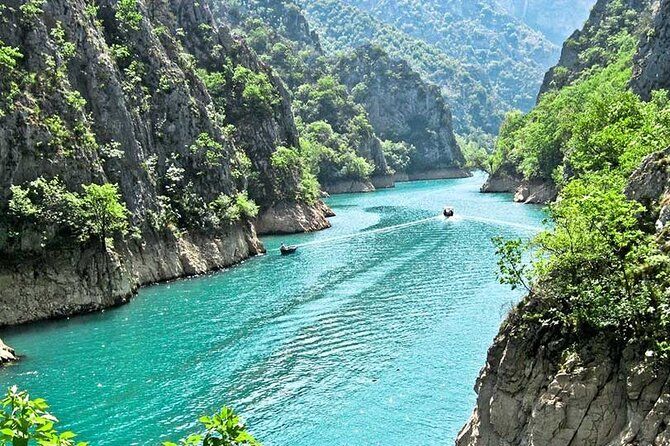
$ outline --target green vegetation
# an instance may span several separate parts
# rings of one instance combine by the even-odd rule
[[[657,91],[650,102],[644,102],[627,88],[633,40],[619,37],[619,41],[626,43],[615,62],[604,68],[593,67],[589,76],[559,91],[546,94],[536,108],[527,115],[511,114],[502,129],[495,157],[498,163],[515,166],[527,178],[553,179],[561,188],[560,199],[550,207],[549,212],[554,228],[541,233],[528,244],[514,241],[495,240],[500,258],[500,278],[503,283],[525,287],[538,298],[539,305],[525,312],[526,318],[563,331],[564,335],[577,337],[588,333],[603,333],[621,342],[636,342],[670,352],[670,255],[646,218],[650,210],[627,198],[623,192],[628,177],[645,156],[670,145],[670,103],[667,92]],[[524,265],[522,251],[529,247],[532,253],[530,265]]]
[[[209,167],[220,166],[222,160],[226,155],[226,151],[224,148],[223,144],[215,140],[207,133],[200,133],[195,142],[190,147],[191,154],[201,154],[204,158],[206,163]]]
[[[116,233],[125,234],[128,228],[128,211],[125,206],[121,201],[121,197],[116,185],[108,184],[98,185],[96,184],[82,185],[84,192],[82,198],[82,209],[91,234],[99,237],[103,242],[108,243],[108,237],[112,234]]]
[[[260,446],[260,443],[247,431],[246,427],[232,409],[224,407],[220,412],[211,416],[203,416],[199,420],[204,427],[205,431],[201,433],[193,434],[183,439],[178,443],[168,442],[164,442],[162,446]]]
[[[118,22],[127,30],[131,30],[138,31],[143,18],[138,6],[137,0],[119,0],[117,4],[115,16]]]
[[[412,155],[416,152],[416,148],[414,146],[403,141],[397,142],[386,140],[382,142],[382,150],[388,163],[390,168],[397,172],[405,172],[410,163]]]
[[[651,102],[644,102],[627,88],[631,74],[631,60],[635,41],[629,38],[620,40],[624,45],[617,61],[603,69],[594,69],[590,77],[558,91],[545,94],[536,108],[526,115],[518,113],[509,114],[502,127],[492,163],[496,165],[506,164],[514,166],[527,179],[553,179],[560,185],[566,172],[578,177],[595,171],[614,170],[624,176],[631,173],[644,156],[670,145],[670,105],[667,92],[657,92]]]
[[[426,78],[442,86],[454,112],[456,130],[466,136],[481,131],[490,134],[496,133],[505,112],[515,108],[528,109],[532,106],[545,69],[557,54],[558,48],[542,36],[508,15],[492,2],[475,0],[467,4],[456,0],[432,0],[426,1],[404,0],[385,1],[341,0],[300,1],[322,38],[323,47],[331,54],[373,43],[385,49],[392,57],[407,60],[413,68]]]
[[[69,431],[59,433],[54,426],[59,422],[56,418],[47,411],[49,407],[44,399],[37,399],[31,400],[26,391],[19,391],[15,386],[7,390],[6,396],[0,402],[2,409],[0,413],[0,441],[3,445],[22,446],[36,445],[45,446],[74,446],[75,434]],[[87,446],[88,443],[78,442],[75,446]]]
[[[40,398],[31,399],[26,391],[19,391],[17,387],[10,387],[0,403],[0,441],[3,445],[22,446],[89,446],[86,442],[75,442],[76,434],[70,431],[59,432],[56,428],[59,420],[48,412],[49,407],[46,401]],[[225,407],[218,412],[210,416],[204,416],[199,419],[204,428],[202,432],[192,434],[176,443],[168,441],[162,442],[163,446],[262,446],[248,431],[246,426],[231,408]]]
[[[95,239],[109,243],[108,238],[116,234],[124,235],[128,228],[128,212],[121,200],[117,186],[112,184],[96,185],[82,185],[83,193],[69,191],[57,177],[47,181],[41,177],[23,186],[12,186],[10,199],[7,205],[7,211],[0,223],[4,230],[0,232],[6,234],[6,240],[0,240],[0,247],[7,248],[21,242],[21,235],[34,234],[39,235],[40,245],[31,247],[35,249],[74,243],[83,243],[91,239]]]
[[[26,0],[19,8],[24,17],[29,21],[34,20],[43,13],[43,8],[46,3],[46,0]]]
[[[233,82],[242,87],[242,98],[246,106],[257,112],[272,113],[273,107],[279,103],[280,99],[275,87],[270,82],[266,73],[258,73],[240,65],[235,67],[232,79]]]
[[[621,0],[612,0],[603,4],[600,19],[592,23],[588,22],[582,31],[569,39],[565,43],[565,47],[568,52],[567,63],[569,67],[559,65],[551,70],[544,89],[549,90],[556,90],[589,76],[594,69],[606,67],[617,61],[622,42],[628,39],[632,36],[636,42],[648,27],[651,0],[643,0],[632,2]]]

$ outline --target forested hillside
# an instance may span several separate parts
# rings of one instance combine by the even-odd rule
[[[476,410],[456,441],[459,446],[510,444],[668,444],[670,333],[670,200],[670,98],[663,88],[668,86],[670,34],[667,0],[657,2],[599,0],[585,29],[568,40],[563,54],[574,54],[549,75],[564,74],[562,82],[553,83],[529,114],[510,114],[502,128],[493,162],[497,167],[488,186],[519,174],[523,181],[552,182],[559,199],[548,207],[553,226],[530,241],[494,239],[499,252],[500,282],[526,289],[529,296],[510,313],[491,349],[477,384],[478,398]],[[527,254],[532,260],[526,265],[522,260]]]
[[[462,176],[466,173],[458,169],[465,163],[453,133],[450,111],[439,90],[427,83],[405,63],[392,61],[382,50],[369,48],[351,54],[327,55],[322,51],[319,38],[310,29],[296,4],[272,0],[255,0],[239,2],[217,2],[219,17],[235,26],[235,32],[245,36],[247,41],[263,59],[273,66],[280,77],[284,79],[293,95],[293,106],[301,136],[301,150],[299,154],[327,191],[333,192],[368,190],[374,186],[390,186],[399,175],[446,169],[432,175]],[[382,114],[397,113],[393,119],[383,119]],[[396,96],[401,91],[409,97],[403,98]]]
[[[558,47],[539,31],[533,29],[507,11],[505,7],[495,2],[481,1],[472,2],[444,1],[415,2],[398,0],[370,1],[348,0],[321,0],[301,3],[323,40],[324,49],[331,52],[359,46],[371,42],[384,48],[391,56],[404,59],[425,77],[442,87],[454,112],[456,130],[462,134],[475,135],[479,132],[495,134],[506,111],[513,109],[527,110],[533,105],[543,74],[558,56]],[[587,16],[579,17],[573,10],[572,19],[573,27],[578,27]]]
[[[556,0],[552,1],[540,0],[495,0],[497,4],[506,12],[515,17],[533,29],[540,32],[556,45],[561,45],[574,32],[576,28],[580,28],[596,0]]]

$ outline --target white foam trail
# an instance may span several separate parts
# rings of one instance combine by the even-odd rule
[[[441,214],[436,216],[407,223],[400,224],[382,228],[329,238],[295,245],[296,247],[315,246],[328,243],[341,241],[363,236],[382,233],[391,232],[397,230],[440,219],[445,219]],[[467,220],[476,221],[482,223],[491,224],[516,228],[528,231],[537,232],[541,231],[543,228],[498,220],[480,217],[476,217],[457,215],[459,216],[451,217],[448,221],[453,220],[457,221],[462,220]]]
[[[507,226],[529,231],[538,232],[544,229],[541,227],[526,225],[494,219],[479,217],[461,216],[462,219],[497,225],[502,226]]]
[[[314,241],[296,245],[297,247],[312,246],[343,240],[354,238],[360,236],[389,232],[391,232],[398,229],[405,228],[431,221],[444,218],[440,215],[432,217],[412,222],[400,224],[368,231],[360,232],[337,237]]]

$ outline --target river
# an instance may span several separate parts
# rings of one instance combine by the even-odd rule
[[[158,445],[162,440],[174,439],[194,429],[197,416],[231,404],[247,422],[252,433],[267,446],[418,445],[452,444],[456,433],[469,416],[475,401],[473,386],[501,320],[521,294],[498,284],[491,236],[527,237],[540,226],[545,213],[539,207],[514,204],[507,195],[478,194],[483,176],[464,179],[405,183],[395,188],[368,194],[338,195],[327,200],[338,215],[332,219],[333,228],[318,233],[263,238],[269,253],[217,274],[146,287],[127,305],[99,313],[5,330],[0,336],[26,358],[0,372],[0,386],[16,384],[47,400],[64,427],[80,433],[78,439],[96,445]],[[365,232],[434,217],[445,204],[455,207],[458,217],[451,220],[435,219],[389,231]],[[290,256],[279,256],[277,247],[282,243],[309,243]]]

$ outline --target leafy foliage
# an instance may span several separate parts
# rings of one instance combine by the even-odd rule
[[[511,113],[502,126],[496,149],[494,164],[505,164],[514,166],[528,179],[554,179],[562,171],[568,171],[577,176],[604,169],[621,169],[624,175],[631,172],[646,155],[670,145],[670,107],[667,92],[657,92],[651,102],[644,102],[627,88],[631,73],[630,62],[635,41],[628,39],[620,54],[617,62],[603,69],[595,69],[590,77],[558,91],[545,94],[536,108],[526,115]]]
[[[271,113],[274,106],[279,103],[279,96],[275,88],[270,82],[267,74],[255,72],[245,67],[239,65],[235,67],[232,80],[242,88],[242,97],[246,105],[257,112]]]
[[[561,188],[559,200],[549,207],[553,228],[541,233],[526,247],[517,241],[505,242],[497,239],[501,282],[515,286],[523,285],[537,295],[540,306],[525,316],[547,326],[560,327],[568,337],[592,333],[606,333],[621,342],[637,342],[663,350],[670,346],[669,316],[670,300],[670,255],[662,250],[652,224],[646,220],[653,210],[627,198],[623,191],[628,178],[645,156],[670,145],[670,103],[667,92],[656,91],[650,102],[644,102],[627,88],[631,74],[630,63],[634,42],[632,38],[622,39],[618,36],[619,42],[625,42],[615,62],[604,68],[594,67],[587,76],[567,87],[545,94],[536,108],[527,115],[510,114],[502,128],[493,162],[509,167],[513,166],[527,178],[553,179]],[[529,247],[533,253],[529,267],[522,262],[522,250]]]
[[[128,228],[128,211],[125,206],[121,201],[121,197],[117,186],[112,184],[107,183],[102,185],[92,184],[82,186],[84,191],[82,198],[82,209],[89,228],[89,233],[98,237],[106,243],[108,239],[108,236],[114,233],[118,233],[125,234]]]
[[[115,16],[119,23],[127,29],[130,30],[139,30],[139,27],[143,18],[138,6],[137,0],[119,0],[117,4]]]
[[[5,445],[20,446],[36,445],[45,446],[74,446],[75,434],[69,431],[59,433],[55,427],[58,421],[54,416],[47,412],[48,406],[44,399],[30,399],[28,393],[24,391],[19,391],[16,387],[12,387],[7,390],[6,396],[0,402],[2,409],[0,413],[0,442]],[[87,443],[79,442],[75,446],[87,446]]]
[[[409,166],[412,156],[416,152],[416,148],[412,145],[403,141],[397,142],[386,140],[382,142],[382,150],[390,167],[396,172],[405,172]]]
[[[12,245],[19,242],[23,234],[39,234],[41,248],[68,243],[82,243],[94,238],[104,241],[113,234],[124,234],[128,228],[128,211],[122,202],[116,185],[108,184],[99,185],[93,184],[82,186],[83,193],[68,191],[58,177],[48,180],[41,177],[23,186],[12,186],[6,214],[0,223],[4,226],[5,244]]]
[[[361,0],[319,0],[301,2],[322,38],[325,49],[331,53],[354,48],[370,43],[383,47],[392,57],[407,60],[413,68],[426,78],[443,87],[453,109],[457,131],[467,135],[481,131],[491,134],[495,133],[506,111],[516,108],[527,109],[532,106],[544,72],[558,53],[558,48],[544,37],[504,11],[494,1],[478,0],[465,3],[457,0],[440,1],[390,0],[365,1]]]
[[[203,433],[192,434],[176,443],[170,442],[164,442],[162,446],[260,446],[260,443],[247,431],[246,427],[232,409],[225,407],[219,412],[211,416],[204,416],[199,419],[205,429]]]

